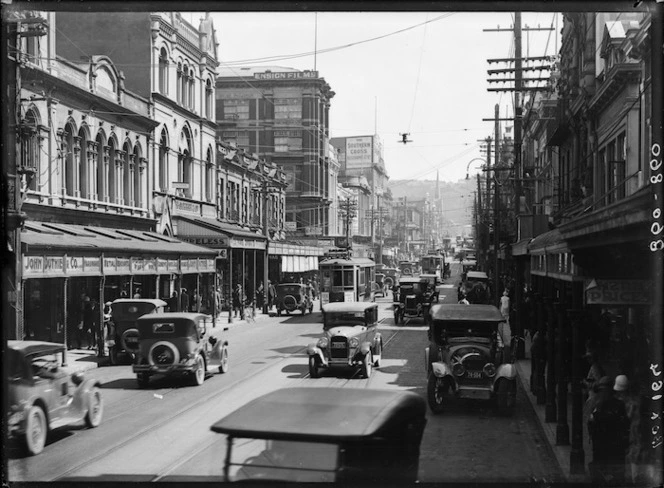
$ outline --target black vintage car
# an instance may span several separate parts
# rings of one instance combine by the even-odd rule
[[[255,483],[332,482],[340,486],[385,485],[408,485],[417,482],[420,445],[426,421],[426,404],[422,397],[412,392],[358,388],[300,388],[281,389],[265,394],[234,411],[211,426],[211,430],[227,437],[222,481],[235,481]]]
[[[311,287],[309,285],[298,283],[284,283],[276,286],[276,293],[275,304],[279,317],[285,311],[287,315],[296,310],[300,310],[304,316],[307,311],[312,314],[313,308],[313,299]]]
[[[506,320],[495,306],[482,304],[443,304],[431,306],[428,333],[430,344],[425,350],[425,362],[428,378],[428,399],[431,410],[435,413],[443,412],[451,397],[487,400],[494,400],[499,411],[507,415],[513,412],[516,395],[516,368],[507,360],[502,337],[498,325]]]
[[[110,365],[114,365],[118,364],[122,356],[128,356],[132,361],[138,351],[138,331],[136,327],[136,320],[140,317],[146,314],[159,314],[164,313],[167,302],[159,299],[117,299],[111,303],[111,309],[110,320],[108,324],[107,338],[106,342],[109,352],[109,361]]]
[[[399,323],[403,324],[405,317],[426,317],[434,297],[434,291],[431,286],[429,279],[416,277],[402,277],[399,282],[398,286],[394,293],[394,316],[395,324]]]
[[[469,271],[464,275],[464,280],[460,283],[458,291],[458,300],[466,299],[470,304],[492,304],[492,298],[490,285],[488,276],[485,272],[473,271]]]
[[[189,377],[194,385],[202,385],[207,374],[213,367],[221,373],[227,372],[229,367],[228,354],[228,342],[214,337],[206,338],[207,327],[211,322],[211,317],[205,314],[176,312],[157,315],[146,315],[137,320],[136,325],[139,335],[139,348],[133,370],[136,374],[139,387],[148,387],[151,376],[157,375]]]

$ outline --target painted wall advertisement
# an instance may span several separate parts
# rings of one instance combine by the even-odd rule
[[[360,168],[365,167],[370,167],[372,163],[373,149],[373,136],[365,136],[363,137],[350,137],[346,139],[346,169]]]

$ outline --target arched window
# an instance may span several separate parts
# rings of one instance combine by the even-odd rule
[[[108,155],[105,149],[105,142],[103,133],[99,132],[96,138],[96,155],[97,161],[96,170],[98,201],[105,201],[108,196],[107,177]]]
[[[35,191],[40,189],[41,167],[41,138],[39,134],[39,120],[38,115],[32,108],[27,112],[21,128],[21,142],[20,165],[35,172],[29,183],[28,189]]]
[[[143,195],[142,186],[143,171],[141,168],[141,161],[142,157],[140,148],[138,144],[134,147],[133,158],[133,173],[131,183],[133,187],[133,206],[138,207],[143,207]]]
[[[195,109],[195,97],[194,86],[195,76],[194,71],[192,68],[189,73],[188,83],[189,93],[188,100],[188,104],[187,106],[191,109]]]
[[[128,141],[123,145],[123,155],[121,169],[122,184],[119,193],[123,196],[123,200],[124,205],[134,206],[134,188],[133,183],[134,167],[131,147]]]
[[[82,198],[90,198],[90,186],[89,181],[90,165],[87,136],[86,130],[82,127],[78,132],[80,150],[77,165],[78,163],[79,195]]]
[[[213,96],[212,84],[210,79],[206,80],[205,99],[205,117],[213,121],[214,117],[212,110]]]
[[[214,166],[212,158],[212,152],[211,148],[208,148],[206,160],[205,177],[205,197],[208,202],[213,202],[213,186],[215,181],[215,177]]]
[[[70,124],[65,125],[64,142],[64,184],[65,194],[68,196],[74,196],[76,191],[76,181],[77,175],[75,171],[76,166],[75,161],[75,146],[74,127]]]
[[[178,103],[182,104],[183,96],[182,90],[183,76],[182,65],[178,62],[177,66],[176,89],[176,98]]]
[[[168,95],[168,55],[166,49],[162,48],[160,52],[159,59],[159,90],[161,94]]]
[[[194,193],[193,184],[193,163],[192,138],[188,128],[185,127],[180,136],[180,143],[178,167],[178,181],[185,183],[188,183],[188,188],[183,191],[186,197],[191,198]]]
[[[116,168],[117,148],[116,142],[114,138],[110,138],[108,144],[108,152],[107,163],[105,166],[107,178],[106,185],[106,190],[108,193],[108,200],[112,203],[117,203],[118,199],[117,188]]]
[[[167,192],[169,187],[168,178],[168,153],[169,149],[168,144],[168,139],[167,135],[166,130],[162,130],[159,146],[159,189],[163,192]]]
[[[189,69],[186,63],[183,67],[183,70],[181,80],[181,91],[182,97],[179,103],[186,108],[188,105],[188,77]]]

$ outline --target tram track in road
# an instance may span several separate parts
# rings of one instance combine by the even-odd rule
[[[198,457],[214,445],[225,441],[225,439],[215,438],[205,443],[175,464],[170,465],[168,470],[156,476],[152,481],[156,482],[160,481],[174,473],[180,468]],[[328,384],[317,386],[322,388],[335,387],[343,388],[352,382],[356,380],[359,373],[359,368],[348,378],[336,378],[333,385]],[[402,331],[396,331],[388,337],[383,346],[385,349]],[[300,379],[299,384],[303,385],[306,383],[310,385],[311,376],[307,372],[304,377]],[[371,388],[370,377],[362,388]],[[306,347],[302,349],[307,350]]]
[[[246,381],[246,377],[242,377],[226,385],[221,389],[215,390],[191,402],[187,402],[180,408],[168,415],[159,417],[159,421],[150,424],[138,430],[114,445],[74,466],[70,466],[65,472],[56,475],[52,481],[56,481],[66,478],[99,461],[111,454],[129,445],[151,431],[160,428],[186,414],[193,409],[203,406],[207,403],[218,400],[234,388]],[[305,352],[307,346],[303,346],[291,353],[252,372],[253,377],[288,361],[292,360],[292,356]],[[159,394],[151,391],[152,395],[139,404],[132,405],[131,409],[111,417],[111,420],[127,416],[128,412],[143,408]],[[256,360],[250,357],[245,360],[235,364],[236,367]],[[177,392],[176,388],[162,391]],[[186,459],[192,459],[192,455]]]

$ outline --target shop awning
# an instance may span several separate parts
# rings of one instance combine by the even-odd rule
[[[270,242],[268,253],[271,255],[296,256],[323,256],[327,250],[319,247],[318,247],[299,244],[288,241],[277,241],[275,242]]]
[[[79,225],[39,222],[28,222],[21,233],[22,249],[22,271],[25,278],[65,277],[70,276],[133,275],[148,275],[178,273],[207,273],[214,272],[216,251],[184,242],[171,237],[152,232]]]
[[[215,219],[199,217],[194,217],[174,216],[173,220],[177,227],[177,235],[179,239],[190,243],[213,248],[254,249],[265,250],[265,245],[266,237],[255,232],[241,229],[231,224],[221,222]]]
[[[532,239],[533,238],[525,238],[518,241],[512,244],[512,256],[524,256],[528,254],[528,246]]]
[[[118,229],[90,226],[68,224],[33,222],[27,222],[21,234],[21,241],[25,252],[41,250],[68,251],[74,250],[95,251],[115,253],[133,253],[160,256],[165,255],[189,255],[193,257],[216,257],[216,251],[188,243],[175,238],[153,232]]]
[[[563,252],[569,250],[566,242],[563,238],[559,229],[557,228],[539,235],[531,240],[527,247],[530,254],[546,254]]]

